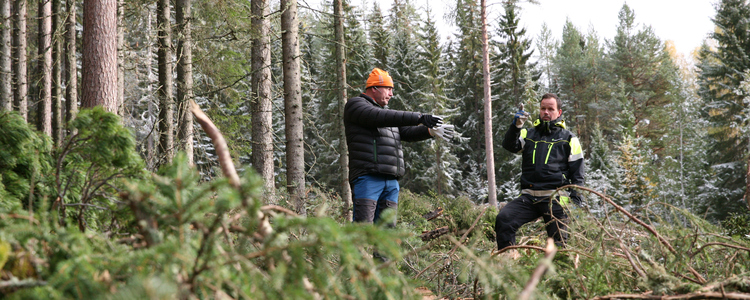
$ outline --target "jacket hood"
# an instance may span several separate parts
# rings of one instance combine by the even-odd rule
[[[537,119],[533,124],[536,129],[543,133],[547,133],[552,131],[555,127],[559,127],[563,129],[566,129],[566,125],[564,120],[561,116],[557,118],[557,119],[549,121],[542,121],[541,118]]]

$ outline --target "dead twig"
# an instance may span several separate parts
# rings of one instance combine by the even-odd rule
[[[298,216],[298,214],[286,208],[276,205],[265,205],[260,208],[263,212],[270,211],[275,211],[280,212],[286,214],[290,216]]]
[[[519,295],[518,299],[525,300],[530,298],[531,294],[538,284],[540,282],[541,278],[547,270],[552,264],[552,260],[557,252],[557,247],[556,247],[552,238],[547,238],[547,245],[545,251],[545,256],[537,267],[533,272],[531,277],[522,291]]]

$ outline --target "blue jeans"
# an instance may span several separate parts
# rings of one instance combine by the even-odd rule
[[[369,174],[358,177],[350,182],[352,188],[353,210],[353,222],[373,223],[378,221],[382,212],[387,209],[397,209],[398,205],[399,187],[398,181],[394,177],[379,175]]]

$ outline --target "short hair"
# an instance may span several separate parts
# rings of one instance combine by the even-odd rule
[[[563,109],[562,108],[562,102],[556,94],[552,93],[545,93],[541,98],[540,102],[546,99],[548,99],[552,98],[556,100],[557,108],[559,110]]]

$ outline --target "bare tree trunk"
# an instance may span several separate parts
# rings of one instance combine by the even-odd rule
[[[52,102],[52,37],[51,33],[52,29],[51,14],[52,14],[51,1],[47,0],[38,0],[38,25],[39,29],[38,34],[38,52],[39,56],[38,65],[38,71],[41,76],[41,80],[39,83],[40,101],[37,107],[37,129],[47,135],[52,137],[52,112],[51,108]]]
[[[154,45],[152,36],[153,26],[152,28],[154,8],[153,5],[148,5],[147,16],[146,43],[147,47],[145,65],[147,76],[147,94],[149,95],[148,108],[148,119],[151,123],[151,133],[156,132],[158,125],[157,109],[156,102],[153,98],[154,92],[154,83],[156,77],[153,72],[153,62],[154,64],[153,53]],[[158,144],[158,134],[150,134],[147,138],[146,147],[147,156],[146,160],[148,169],[155,169],[156,165],[157,157],[156,145]]]
[[[481,0],[482,37],[483,59],[484,93],[484,124],[486,159],[487,170],[488,190],[488,199],[490,206],[497,207],[497,199],[495,177],[492,126],[491,86],[489,64],[489,52],[486,14],[486,0]]]
[[[82,81],[82,107],[102,106],[106,111],[117,113],[117,43],[116,39],[117,29],[117,21],[116,16],[117,0],[100,0],[98,1],[84,1],[83,24],[83,48]]]
[[[76,25],[77,23],[76,19],[77,11],[76,5],[74,0],[67,0],[66,3],[67,17],[65,23],[66,30],[65,35],[65,75],[66,89],[65,94],[66,101],[65,118],[66,122],[70,122],[76,117],[78,109],[78,79],[76,53],[77,49],[76,39],[77,37]]]
[[[12,60],[11,33],[12,29],[11,6],[11,0],[0,0],[0,108],[4,111],[10,111],[13,109],[12,77]]]
[[[298,214],[305,215],[305,178],[303,121],[301,87],[299,39],[298,34],[298,15],[297,0],[281,0],[281,6],[284,10],[281,15],[282,44],[285,110],[287,178],[287,190]]]
[[[345,220],[352,220],[351,212],[352,214],[351,206],[352,200],[351,187],[349,181],[349,169],[348,164],[349,160],[344,123],[344,108],[348,98],[347,94],[346,73],[346,59],[343,18],[343,0],[336,0],[334,3],[334,24],[335,22],[334,33],[336,42],[335,50],[335,54],[337,70],[337,87],[338,91],[337,96],[338,107],[336,119],[338,120],[339,145],[338,149],[340,157],[339,162],[341,173],[341,195],[343,203],[342,214]]]
[[[124,44],[124,30],[125,26],[124,21],[124,0],[117,0],[117,23],[118,21],[117,30],[117,98],[118,115],[124,104],[124,88],[125,90],[124,81]]]
[[[61,104],[62,98],[62,45],[61,36],[62,28],[61,17],[63,13],[61,5],[61,0],[52,0],[52,74],[52,90],[51,101],[52,122],[51,126],[52,136],[55,145],[59,145],[63,137],[62,132],[63,125]]]
[[[172,73],[173,69],[171,43],[171,12],[169,0],[158,0],[157,5],[158,48],[157,52],[159,84],[158,92],[159,102],[159,150],[160,162],[165,163],[170,162],[173,156],[174,142],[174,126],[173,79]]]
[[[28,93],[27,62],[27,11],[27,4],[26,0],[15,0],[14,3],[14,31],[13,39],[14,59],[14,71],[13,78],[15,83],[14,90],[14,108],[20,113],[24,120],[28,121],[28,107],[27,103]]]
[[[251,79],[252,91],[251,97],[252,125],[252,165],[264,180],[265,191],[269,202],[275,202],[275,197],[273,155],[273,142],[271,88],[271,71],[270,67],[271,59],[269,34],[270,28],[270,22],[267,17],[270,11],[267,0],[251,0],[252,30],[256,37],[253,41],[251,55],[253,74]]]
[[[180,142],[180,147],[185,153],[188,159],[188,163],[192,166],[194,153],[193,146],[193,115],[190,111],[190,101],[193,97],[192,58],[192,0],[177,0],[175,5],[176,11],[176,21],[179,27],[177,53],[177,95],[179,123],[178,130],[178,139]]]

